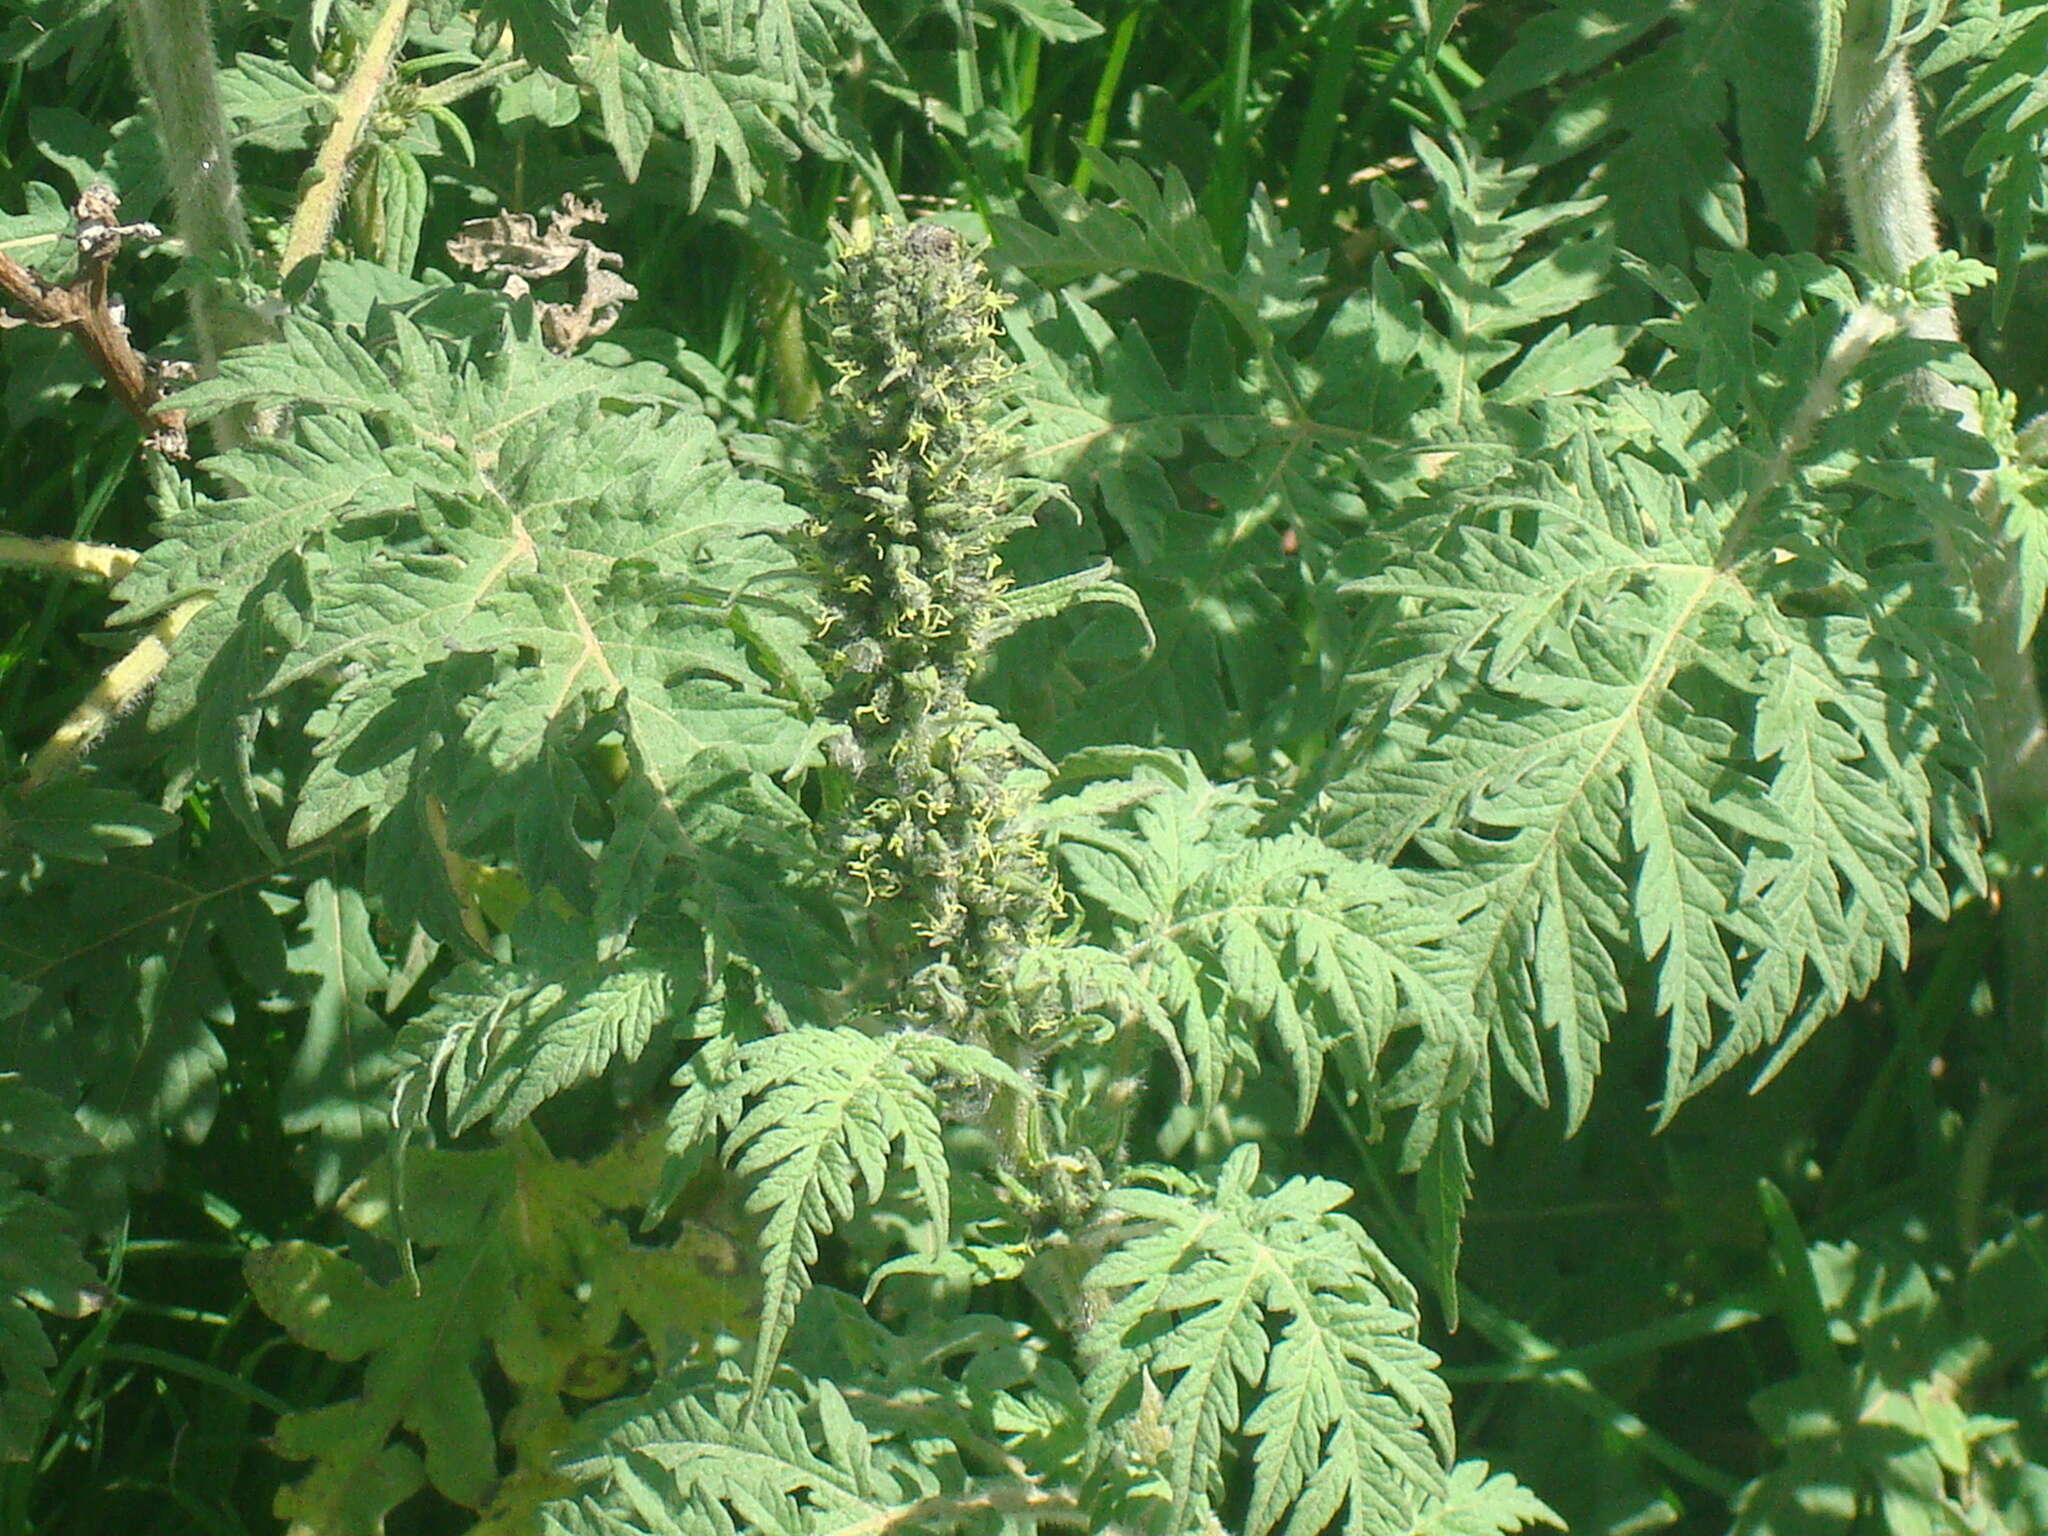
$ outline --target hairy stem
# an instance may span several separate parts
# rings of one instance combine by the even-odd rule
[[[1894,44],[1887,49],[1884,6],[1854,2],[1847,15],[1831,105],[1831,127],[1839,163],[1842,191],[1857,252],[1881,280],[1897,283],[1918,262],[1941,251],[1931,186],[1925,170],[1914,84],[1905,51]],[[1953,341],[1959,335],[1952,306],[1945,304],[1917,312],[1908,322],[1912,335]]]
[[[1880,0],[1852,0],[1846,15],[1831,105],[1831,127],[1845,200],[1858,252],[1880,281],[1898,282],[1919,262],[1941,251],[1933,194],[1924,163],[1914,83],[1904,42],[1887,36],[1887,6]],[[2000,539],[1974,569],[1952,550],[1948,560],[1957,579],[1973,585],[1983,610],[1975,650],[1994,695],[1984,713],[1987,789],[1994,826],[2018,829],[2048,806],[2048,727],[2020,601],[2020,566],[2010,540]],[[2040,1060],[2039,1000],[2048,993],[2048,882],[2023,871],[2004,887],[2008,1012],[2032,1012],[2034,1023],[2012,1031],[2018,1066]],[[1924,372],[1916,385],[1930,405],[1955,412],[1972,432],[1982,428],[1976,399],[1960,387]],[[1907,316],[1910,335],[1954,341],[1960,336],[1952,304],[1945,303]],[[1998,521],[1993,476],[1977,478],[1975,500],[1988,521]]]
[[[349,164],[392,71],[410,14],[411,0],[389,0],[337,100],[337,115],[315,158],[312,180],[294,213],[281,261],[282,270],[288,277],[302,262],[320,253],[331,237],[348,183]]]
[[[141,84],[154,106],[178,217],[178,230],[189,258],[204,274],[191,288],[191,308],[203,365],[209,372],[224,351],[267,338],[271,327],[239,294],[230,274],[250,264],[251,245],[218,85],[218,71],[207,0],[126,0],[125,10],[133,60]]]
[[[24,785],[31,790],[73,770],[112,724],[146,695],[168,665],[174,640],[210,600],[202,597],[185,600],[165,613],[137,645],[105,672],[93,692],[69,715],[30,762]]]
[[[131,570],[139,558],[138,552],[118,546],[95,544],[59,538],[36,538],[0,533],[0,564],[55,575],[77,577],[109,582],[118,580]]]
[[[1822,360],[1821,366],[1791,419],[1763,473],[1742,503],[1721,540],[1718,564],[1731,570],[1749,547],[1749,535],[1770,494],[1788,480],[1801,450],[1810,442],[1816,430],[1840,403],[1842,390],[1855,371],[1878,343],[1898,333],[1901,320],[1877,303],[1866,301],[1848,316]]]
[[[203,369],[210,372],[225,352],[270,338],[274,328],[242,295],[237,275],[253,267],[254,258],[221,97],[208,0],[125,0],[124,12],[133,66],[153,105],[187,261],[196,271],[189,301]],[[171,644],[209,600],[194,597],[166,612],[134,648],[113,665],[29,762],[25,785],[32,789],[74,770],[117,718],[146,696],[169,662]],[[98,282],[81,311],[44,320],[76,331],[131,410],[173,435],[156,439],[157,446],[183,455],[182,413],[153,419],[158,390],[105,302],[103,262],[87,272]],[[217,418],[212,430],[222,446],[233,446],[269,428],[252,413],[232,412]]]
[[[817,408],[823,398],[806,343],[801,296],[780,259],[758,242],[750,252],[749,261],[760,324],[780,414],[790,421],[805,421]],[[786,176],[780,169],[770,172],[762,197],[787,213],[792,205]]]
[[[211,372],[225,352],[271,338],[273,325],[243,297],[238,275],[253,267],[254,255],[234,165],[232,141],[222,103],[208,0],[124,0],[123,10],[133,68],[154,109],[187,262],[196,270],[189,303],[203,370]],[[114,721],[146,695],[169,662],[171,644],[209,600],[194,597],[166,612],[136,646],[105,672],[92,693],[72,711],[29,763],[25,785],[31,789],[74,770]],[[184,453],[183,412],[155,413],[159,390],[106,301],[103,257],[84,273],[83,306],[55,307],[37,323],[59,325],[79,335],[128,408],[151,425],[154,446],[180,457]],[[267,423],[244,411],[219,416],[212,429],[222,446],[233,446],[267,429]],[[56,296],[42,291],[46,307]]]
[[[417,100],[423,108],[448,107],[488,87],[510,74],[530,67],[525,60],[515,57],[506,57],[493,60],[419,90]]]

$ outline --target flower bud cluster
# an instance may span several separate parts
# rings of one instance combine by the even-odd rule
[[[833,755],[852,783],[836,832],[843,870],[876,919],[878,940],[900,946],[901,1005],[952,1033],[981,1033],[1020,1006],[1008,981],[1018,955],[1046,937],[1060,900],[1050,860],[1020,819],[1032,800],[1012,736],[967,693],[1000,628],[1008,586],[996,548],[1017,524],[1006,467],[1015,447],[1000,411],[1008,367],[996,341],[1003,299],[961,237],[941,225],[885,226],[843,250],[838,286],[826,299],[831,384],[825,464],[814,480],[804,542],[824,605],[819,635],[833,689],[825,712],[844,729]]]

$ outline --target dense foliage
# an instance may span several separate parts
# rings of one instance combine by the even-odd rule
[[[1523,1529],[2048,1534],[2048,740],[2033,644],[2048,588],[2047,4],[2042,0],[1239,0],[1182,8],[1125,0],[0,0],[0,463],[0,1532],[981,1533],[1501,1536]]]

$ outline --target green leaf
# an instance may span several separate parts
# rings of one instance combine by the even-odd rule
[[[176,829],[177,818],[125,791],[74,779],[56,781],[20,798],[13,808],[0,808],[0,835],[38,853],[79,863],[103,864],[114,850],[147,846]]]
[[[237,143],[273,150],[299,150],[309,147],[334,116],[333,98],[287,62],[252,53],[241,53],[219,74],[221,105],[234,128]]]
[[[1244,260],[1228,264],[1187,188],[1127,164],[1106,175],[1122,201],[1105,207],[1048,186],[1042,196],[1054,230],[1003,220],[997,253],[1045,283],[1165,278],[1195,291],[1183,362],[1164,360],[1140,324],[1109,325],[1092,296],[1030,294],[1009,313],[1012,336],[1025,359],[1026,468],[1067,482],[1077,506],[1099,511],[1099,525],[1073,538],[1068,567],[1111,551],[1157,630],[1150,653],[1131,661],[1144,636],[1116,615],[1063,626],[1072,639],[1003,676],[1002,707],[1055,752],[1117,740],[1179,744],[1218,762],[1225,743],[1292,736],[1299,695],[1317,688],[1302,650],[1303,574],[1370,521],[1362,488],[1378,482],[1406,490],[1418,466],[1408,445],[1443,418],[1468,419],[1497,388],[1503,404],[1593,388],[1617,371],[1621,336],[1610,328],[1557,325],[1531,347],[1523,333],[1595,298],[1607,286],[1608,245],[1586,232],[1543,250],[1536,239],[1555,228],[1584,231],[1596,201],[1517,208],[1531,174],[1417,140],[1442,192],[1440,208],[1423,214],[1374,183],[1378,224],[1401,266],[1375,265],[1370,286],[1341,300],[1320,329],[1306,330],[1322,267],[1261,201],[1248,213]]]
[[[386,1513],[427,1484],[431,1464],[435,1486],[461,1503],[479,1504],[494,1472],[491,1423],[473,1367],[492,1318],[506,1306],[509,1279],[501,1257],[487,1248],[471,1264],[429,1264],[419,1296],[375,1284],[351,1261],[311,1243],[291,1242],[255,1250],[245,1263],[245,1277],[259,1305],[300,1344],[342,1362],[373,1360],[362,1398],[288,1416],[279,1423],[276,1446],[287,1459],[314,1461],[314,1473],[278,1495],[277,1514],[341,1536],[368,1536],[382,1527]],[[403,1425],[421,1438],[426,1457],[389,1437]]]
[[[376,205],[370,250],[377,260],[397,272],[410,274],[416,265],[422,228],[428,212],[428,189],[426,172],[413,151],[395,144],[376,145],[362,174],[375,177]]]
[[[61,194],[45,183],[29,181],[23,189],[27,210],[20,214],[0,212],[0,251],[26,267],[39,270],[53,259],[75,257],[75,248],[69,246],[64,238],[74,228],[74,219]]]
[[[1594,197],[1520,207],[1536,171],[1474,154],[1456,139],[1442,146],[1417,133],[1413,147],[1439,190],[1440,204],[1427,209],[1411,208],[1381,182],[1370,189],[1375,215],[1394,251],[1393,264],[1416,277],[1443,318],[1414,321],[1414,358],[1436,378],[1442,413],[1455,418],[1470,417],[1484,402],[1511,405],[1593,387],[1618,371],[1621,335],[1609,327],[1560,324],[1532,344],[1522,334],[1532,326],[1576,311],[1607,288],[1611,249],[1590,225],[1601,204]],[[1397,302],[1390,288],[1377,305],[1383,312]]]
[[[56,60],[71,54],[75,63],[81,57],[103,57],[113,45],[108,36],[119,23],[117,0],[21,0],[18,19],[0,43],[0,58],[36,69],[47,68]]]
[[[286,936],[264,887],[280,870],[230,822],[222,822],[199,849],[179,848],[175,838],[112,853],[102,865],[63,865],[61,873],[0,904],[0,974],[35,992],[23,1018],[40,1042],[33,1056],[19,1063],[37,1083],[75,1101],[80,1123],[132,1182],[145,1185],[162,1178],[169,1139],[191,1144],[205,1138],[218,1111],[227,1052],[217,1031],[234,1022],[249,999],[284,996],[291,985],[285,968]],[[298,862],[321,856],[306,849]]]
[[[418,1283],[379,1284],[347,1257],[309,1242],[287,1242],[254,1250],[243,1266],[255,1299],[297,1342],[342,1364],[362,1363],[360,1390],[355,1396],[283,1416],[273,1444],[285,1458],[312,1463],[305,1476],[278,1494],[276,1515],[333,1536],[375,1536],[397,1505],[427,1486],[468,1509],[518,1520],[559,1487],[547,1468],[568,1426],[560,1394],[587,1392],[591,1376],[616,1369],[614,1352],[628,1322],[657,1361],[668,1363],[729,1323],[738,1310],[730,1286],[709,1269],[716,1253],[689,1227],[665,1249],[631,1243],[622,1211],[637,1211],[650,1189],[659,1153],[659,1137],[630,1138],[586,1164],[556,1160],[529,1134],[475,1154],[414,1150],[406,1170],[407,1227],[430,1256],[418,1269]],[[343,1212],[358,1224],[388,1237],[393,1229],[390,1181],[376,1175],[350,1190]],[[490,1401],[510,1381],[530,1434],[509,1440],[513,1468],[502,1475]]]
[[[986,6],[1008,11],[1046,40],[1057,43],[1079,41],[1101,35],[1104,30],[1103,24],[1088,15],[1070,0],[985,0]]]
[[[1441,1497],[1426,1508],[1413,1528],[1414,1536],[1502,1536],[1538,1524],[1566,1528],[1563,1520],[1508,1472],[1493,1472],[1485,1461],[1461,1461],[1450,1472],[1447,1486]]]
[[[479,29],[509,27],[520,54],[565,79],[575,78],[571,52],[577,29],[577,12],[567,0],[485,0],[477,9]]]
[[[1084,146],[1084,156],[1111,199],[1091,203],[1058,182],[1034,176],[1030,185],[1056,227],[1050,233],[1017,219],[998,219],[996,261],[1020,267],[1046,286],[1063,286],[1089,276],[1138,272],[1166,277],[1195,288],[1213,301],[1248,335],[1267,345],[1293,332],[1307,319],[1322,258],[1305,256],[1298,236],[1282,228],[1262,194],[1254,208],[1246,254],[1233,272],[1183,176],[1171,166],[1158,178],[1136,161],[1121,161]]]
[[[629,182],[637,179],[655,128],[647,70],[635,60],[629,61],[629,50],[620,38],[608,32],[593,43],[584,74],[597,93],[604,128]],[[707,172],[711,163],[708,156],[701,157],[699,164]],[[701,199],[701,187],[693,194]]]
[[[1031,1091],[1012,1069],[979,1047],[908,1029],[876,1037],[851,1028],[803,1027],[740,1045],[709,1078],[695,1075],[671,1114],[671,1151],[680,1158],[709,1136],[722,1135],[721,1155],[737,1175],[754,1181],[745,1206],[766,1219],[761,1233],[762,1311],[750,1401],[759,1404],[794,1317],[822,1238],[850,1218],[859,1199],[872,1206],[883,1198],[892,1164],[905,1165],[935,1242],[943,1242],[949,1228],[950,1178],[933,1087],[941,1077],[1006,1086],[1016,1093]]]
[[[1749,244],[1751,214],[1766,211],[1797,247],[1812,243],[1819,201],[1821,170],[1808,138],[1827,97],[1815,88],[1814,63],[1825,73],[1832,56],[1825,7],[1777,4],[1774,0],[1645,0],[1563,0],[1516,30],[1513,43],[1465,105],[1468,113],[1542,90],[1556,99],[1527,154],[1534,166],[1568,163],[1583,167],[1582,192],[1606,199],[1601,217],[1622,248],[1649,259],[1680,264],[1689,259],[1700,233],[1733,249]],[[1753,211],[1752,183],[1763,196]]]
[[[606,24],[614,31],[623,33],[630,45],[646,57],[659,63],[679,65],[678,37],[686,37],[694,19],[686,10],[681,0],[606,0]]]
[[[1326,1056],[1336,1051],[1358,1083],[1385,1107],[1419,1107],[1418,1133],[1405,1154],[1410,1167],[1422,1159],[1442,1107],[1455,1102],[1483,1059],[1484,1043],[1446,991],[1440,949],[1449,927],[1400,875],[1350,858],[1307,834],[1255,835],[1263,806],[1245,787],[1210,787],[1190,764],[1181,768],[1187,788],[1162,774],[1141,771],[1134,779],[1150,791],[1113,818],[1058,822],[1060,858],[1099,950],[1129,970],[1129,981],[1110,983],[1105,965],[1093,989],[1109,1002],[1129,992],[1148,999],[1142,1010],[1173,1043],[1198,1105],[1210,1110],[1275,1057],[1293,1080],[1300,1126],[1316,1104]],[[1412,1028],[1423,1037],[1401,1075],[1383,1083],[1378,1064],[1394,1037]]]
[[[1253,1478],[1243,1529],[1250,1535],[1313,1536],[1341,1517],[1344,1528],[1373,1536],[1407,1531],[1445,1490],[1452,1440],[1448,1392],[1434,1374],[1437,1358],[1417,1341],[1413,1293],[1355,1222],[1337,1212],[1351,1191],[1326,1179],[1295,1179],[1258,1194],[1258,1153],[1247,1145],[1231,1155],[1212,1193],[1199,1197],[1126,1184],[1106,1200],[1138,1228],[1091,1269],[1087,1283],[1116,1297],[1090,1334],[1094,1364],[1085,1384],[1093,1422],[1129,1456],[1147,1457],[1170,1489],[1172,1529],[1195,1529],[1220,1495],[1228,1445],[1240,1435],[1249,1444]],[[1129,1418],[1147,1382],[1165,1395],[1155,1413]]]
[[[40,1162],[90,1155],[98,1149],[98,1143],[85,1133],[72,1113],[53,1096],[29,1084],[17,1072],[0,1073],[0,1142],[13,1154]]]
[[[1556,396],[1586,393],[1619,373],[1623,349],[1620,330],[1607,326],[1587,326],[1575,330],[1560,324],[1531,345],[1489,398],[1497,404],[1526,404]]]
[[[1472,502],[1475,509],[1514,505],[1528,533],[1510,536],[1485,517],[1452,529],[1437,547],[1360,578],[1350,589],[1402,605],[1376,651],[1373,679],[1388,712],[1378,761],[1334,788],[1334,837],[1387,856],[1411,845],[1458,873],[1468,889],[1457,937],[1472,966],[1475,1000],[1513,1074],[1536,1095],[1546,1092],[1539,1032],[1551,1035],[1563,1073],[1567,1125],[1582,1121],[1623,991],[1616,951],[1632,952],[1653,968],[1655,1009],[1669,1027],[1664,1115],[1746,1052],[1775,1043],[1786,1051],[1873,979],[1885,954],[1906,955],[1909,909],[1937,855],[1938,788],[1895,756],[1900,717],[1935,732],[1945,691],[1969,689],[1967,675],[1877,664],[1895,631],[1890,603],[1852,574],[1852,601],[1826,617],[1801,610],[1799,595],[1853,567],[1826,559],[1814,570],[1722,546],[1736,509],[1701,501],[1679,477],[1624,455],[1607,463],[1583,441],[1558,470],[1541,469]],[[1968,667],[1952,650],[1930,664]]]
[[[289,969],[312,982],[302,1033],[278,1097],[283,1125],[288,1134],[312,1136],[313,1199],[324,1208],[328,1204],[381,1146],[390,1124],[389,1083],[396,1067],[389,1031],[373,998],[390,983],[390,970],[372,935],[369,915],[360,892],[320,878],[306,888],[299,942],[288,954]]]
[[[565,1472],[587,1488],[576,1499],[553,1502],[542,1511],[541,1528],[548,1536],[618,1536],[633,1530],[653,1536],[720,1536],[739,1529],[783,1536],[897,1525],[942,1487],[908,1447],[857,1420],[845,1396],[829,1380],[805,1384],[801,1393],[778,1386],[750,1404],[730,1385],[695,1380],[665,1388],[645,1400],[619,1405],[593,1418],[586,1441],[565,1460]]]
[[[0,1171],[0,1465],[30,1461],[40,1447],[45,1423],[56,1402],[50,1375],[58,1360],[44,1333],[38,1312],[80,1319],[100,1309],[108,1298],[80,1249],[78,1234],[68,1213],[44,1197],[19,1187],[12,1175]],[[54,1128],[58,1118],[69,1119],[54,1102],[4,1077],[0,1080],[0,1123],[9,1129],[7,1144],[11,1150],[30,1151],[10,1133],[23,1119],[32,1118]]]
[[[791,159],[798,151],[792,135],[811,151],[842,160],[851,155],[832,107],[832,79],[858,60],[887,80],[901,68],[861,8],[849,0],[775,0],[745,8],[684,6],[673,0],[613,0],[572,10],[559,0],[500,0],[485,13],[510,19],[524,52],[555,74],[588,87],[597,100],[601,124],[628,181],[638,180],[658,134],[672,134],[686,166],[687,204],[698,207],[722,164],[740,204],[746,205],[762,185],[765,165]],[[518,113],[551,120],[555,105],[530,99],[514,105]]]
[[[445,1095],[447,1130],[457,1136],[487,1118],[501,1136],[527,1119],[547,1099],[620,1063],[632,1063],[676,1021],[687,1019],[701,987],[704,956],[691,953],[683,935],[650,935],[641,946],[602,954],[589,934],[578,935],[555,914],[543,913],[532,925],[570,931],[520,948],[533,956],[520,965],[469,962],[436,988],[433,1006],[404,1029],[397,1046],[405,1064],[396,1092],[401,1115],[415,1123],[436,1091]]]
[[[1211,751],[1244,730],[1226,706],[1224,677],[1235,695],[1265,705],[1285,691],[1288,650],[1299,641],[1285,611],[1299,572],[1284,556],[1279,526],[1340,516],[1355,494],[1312,453],[1316,423],[1275,420],[1256,389],[1242,379],[1221,315],[1206,304],[1196,314],[1183,383],[1173,382],[1137,328],[1115,335],[1090,307],[1071,297],[1031,300],[1011,312],[1012,333],[1028,361],[1022,393],[1030,409],[1022,467],[1066,481],[1077,505],[1100,510],[1102,534],[1074,537],[1046,562],[1044,575],[1101,562],[1102,541],[1118,536],[1128,545],[1113,568],[1138,597],[1143,623],[1113,615],[1060,625],[1084,638],[1065,645],[1029,638],[1030,666],[1016,670],[1005,705],[1057,752],[1114,740],[1166,740]],[[1176,484],[1186,463],[1197,463],[1192,495]],[[1050,546],[1062,535],[1048,530],[1037,536]]]
[[[1840,1359],[1831,1347],[1822,1368],[1767,1386],[1752,1399],[1750,1410],[1776,1450],[1775,1464],[1741,1490],[1732,1529],[1743,1536],[1823,1536],[1853,1530],[1860,1510],[1876,1510],[1888,1530],[1936,1536],[1973,1530],[1980,1514],[2026,1486],[1992,1470],[2028,1464],[2030,1438],[2015,1435],[2016,1420],[1972,1410],[2006,1361],[2032,1361],[2048,1338],[2048,1315],[2040,1308],[2037,1264],[2023,1286],[2033,1297],[1986,1336],[1950,1309],[1969,1289],[1941,1286],[1919,1262],[1882,1241],[1872,1246],[1819,1244],[1797,1258],[1811,1274],[1831,1337],[1847,1348]],[[1971,1263],[1971,1282],[1987,1281],[2037,1238],[2038,1219],[1981,1249]],[[1987,1505],[1954,1489],[1996,1488]],[[2005,1508],[2018,1514],[2025,1494]]]
[[[1944,79],[1933,130],[1944,138],[1974,133],[1963,159],[1965,172],[1985,179],[1984,206],[1993,230],[1993,251],[1999,279],[1992,315],[1992,326],[2002,329],[2010,319],[2040,199],[2048,188],[2043,152],[2048,149],[2048,94],[2040,87],[2044,71],[2048,71],[2048,7],[2032,1],[1983,9],[1951,22],[1924,63],[1923,74],[1932,78],[1960,68],[1961,76]]]
[[[1003,611],[994,625],[992,638],[1000,638],[1035,621],[1091,604],[1105,604],[1120,607],[1136,615],[1145,630],[1149,644],[1157,641],[1141,601],[1131,589],[1111,576],[1112,564],[1104,562],[1096,566],[1014,589],[1005,594]]]
[[[1815,9],[1815,86],[1806,131],[1809,139],[1815,136],[1824,124],[1831,108],[1849,0],[1821,0]]]
[[[648,365],[616,369],[550,355],[516,320],[490,343],[440,343],[402,314],[375,312],[378,340],[293,321],[279,345],[240,352],[188,396],[194,413],[292,403],[294,437],[223,456],[239,496],[173,501],[167,533],[122,587],[132,617],[199,590],[216,596],[183,637],[152,706],[155,722],[194,731],[205,763],[244,790],[235,803],[256,816],[244,762],[267,709],[313,691],[314,762],[291,810],[294,843],[328,834],[361,812],[372,822],[372,894],[394,903],[390,915],[469,943],[439,860],[396,862],[393,841],[516,860],[535,887],[551,882],[623,934],[645,895],[606,890],[578,829],[598,798],[584,762],[603,729],[620,728],[649,803],[686,830],[721,795],[763,814],[782,796],[765,775],[786,775],[811,752],[806,727],[755,668],[763,645],[788,645],[790,571],[770,538],[795,516],[772,489],[733,474],[703,416],[675,406],[684,393]],[[695,845],[671,837],[649,869]]]

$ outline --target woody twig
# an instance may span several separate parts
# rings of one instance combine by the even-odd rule
[[[13,312],[0,312],[0,327],[25,324],[66,331],[77,338],[124,408],[144,427],[147,445],[173,458],[185,458],[188,452],[184,412],[159,408],[163,397],[159,375],[134,345],[116,300],[109,294],[109,270],[125,239],[161,239],[161,231],[151,224],[120,222],[118,200],[110,188],[94,184],[81,195],[74,208],[79,259],[77,273],[69,283],[60,285],[37,275],[0,250],[0,292]]]

